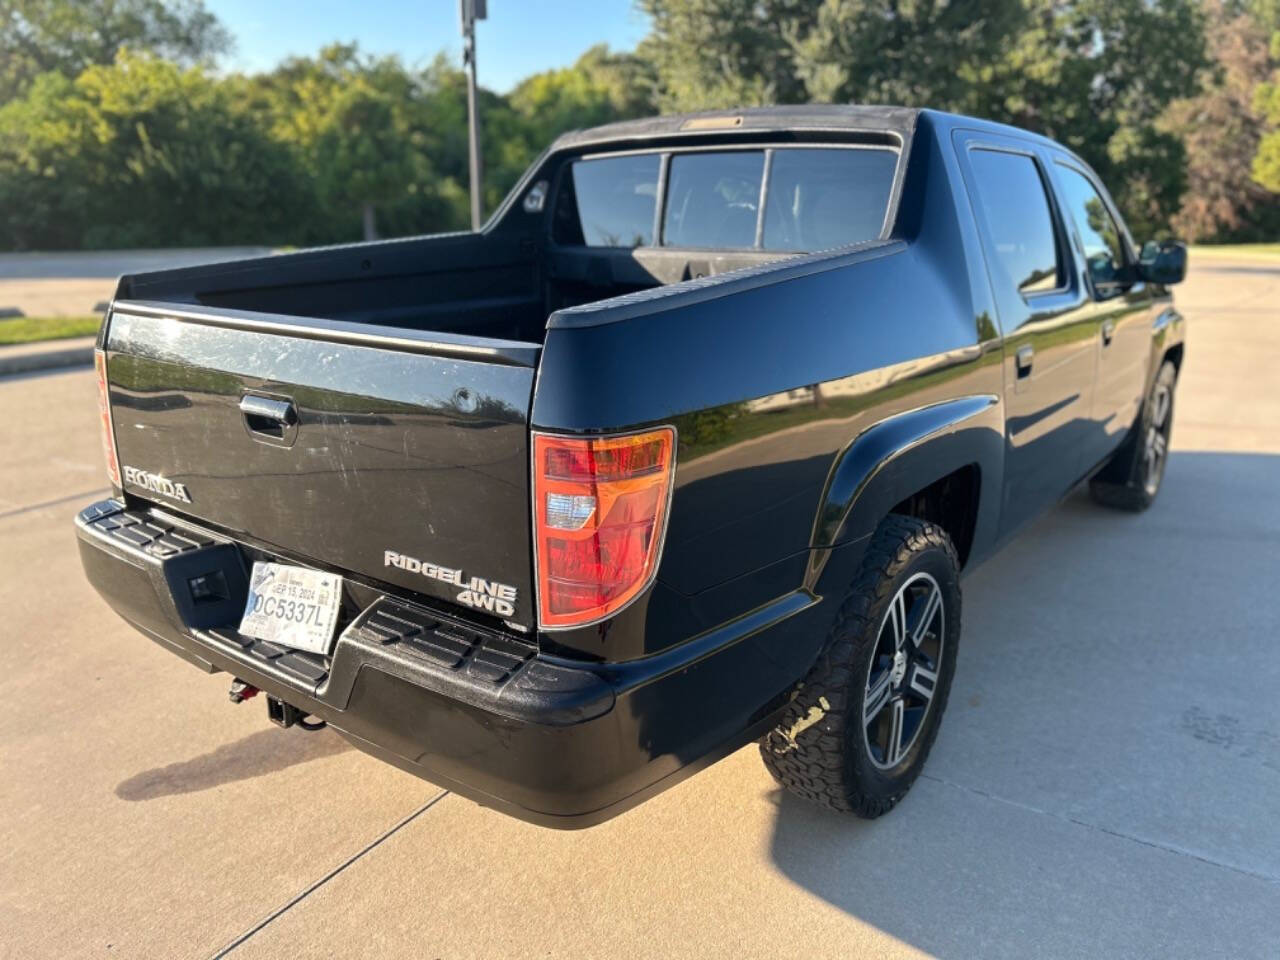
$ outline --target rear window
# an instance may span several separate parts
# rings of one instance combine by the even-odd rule
[[[660,242],[663,246],[796,252],[813,251],[876,239],[881,234],[892,192],[898,153],[884,148],[787,147],[778,149],[672,153],[668,159]],[[577,160],[563,179],[555,209],[553,236],[557,243],[598,247],[630,247],[654,245],[653,232],[661,166],[660,153]],[[767,190],[761,191],[767,169]]]
[[[892,188],[897,156],[892,151],[869,149],[791,149],[774,151],[764,217],[763,248],[772,251],[810,251],[876,239],[881,231]]]
[[[663,244],[669,246],[720,248],[749,248],[754,247],[765,155],[757,151],[677,154],[671,158],[664,221]]]
[[[561,187],[553,233],[554,239],[562,244],[604,247],[631,247],[652,245],[661,157],[655,154],[639,155],[582,160],[573,163]]]

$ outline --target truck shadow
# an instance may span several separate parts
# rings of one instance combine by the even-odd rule
[[[315,732],[287,731],[271,728],[259,731],[193,758],[144,771],[119,783],[113,792],[119,799],[134,802],[201,791],[233,782],[250,779],[351,749],[338,735],[328,730]]]
[[[946,717],[924,773],[898,808],[876,822],[831,813],[779,791],[770,855],[782,874],[829,903],[927,953],[948,957],[1162,955],[1159,944],[1179,944],[1175,952],[1203,956],[1229,941],[1246,954],[1270,937],[1259,904],[1272,897],[1280,870],[1280,826],[1267,814],[1277,781],[1258,744],[1280,744],[1280,707],[1271,690],[1280,669],[1273,642],[1280,619],[1280,513],[1272,497],[1280,485],[1280,455],[1179,452],[1172,455],[1160,500],[1141,516],[1103,511],[1079,490],[964,581],[965,629]],[[1204,717],[1242,734],[1228,737],[1203,736]],[[1261,575],[1264,590],[1239,589],[1240,570]]]

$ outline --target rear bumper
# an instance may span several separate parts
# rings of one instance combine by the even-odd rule
[[[344,627],[330,658],[275,647],[236,632],[248,586],[243,552],[235,542],[161,514],[128,509],[110,499],[87,507],[75,519],[82,561],[88,580],[121,616],[163,647],[209,672],[225,671],[327,722],[359,748],[421,777],[522,819],[563,829],[589,826],[616,815],[749,741],[771,726],[794,679],[768,655],[763,636],[800,625],[817,604],[811,595],[795,593],[666,654],[626,664],[576,664],[543,655],[523,638],[488,630],[398,598],[377,595]],[[221,598],[193,603],[188,581],[211,574],[222,579]]]

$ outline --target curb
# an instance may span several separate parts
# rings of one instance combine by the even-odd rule
[[[0,376],[37,371],[80,366],[92,365],[95,338],[89,337],[60,341],[54,341],[29,347],[0,347]]]

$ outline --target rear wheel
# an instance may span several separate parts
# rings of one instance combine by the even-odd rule
[[[1105,506],[1136,512],[1144,510],[1152,504],[1159,491],[1166,468],[1173,416],[1173,404],[1177,373],[1172,361],[1164,360],[1146,399],[1136,429],[1117,452],[1110,463],[1090,482],[1090,493],[1095,501]]]
[[[791,792],[831,808],[870,818],[886,813],[902,798],[921,770],[936,735],[949,692],[959,639],[960,603],[957,554],[945,532],[937,526],[912,517],[890,515],[877,530],[857,578],[845,598],[821,658],[804,681],[780,724],[760,742],[762,758],[773,776]]]

